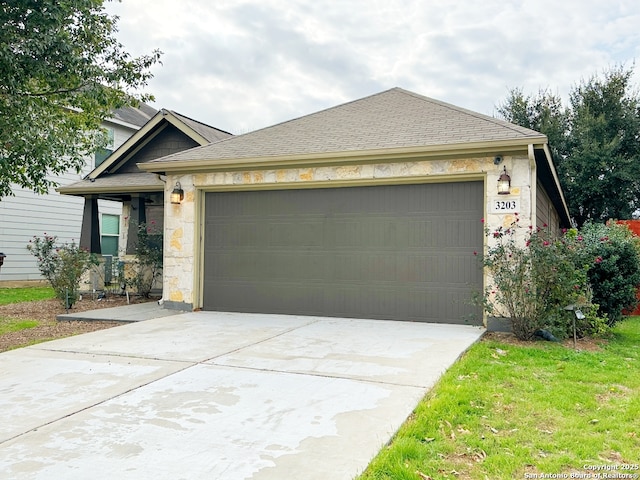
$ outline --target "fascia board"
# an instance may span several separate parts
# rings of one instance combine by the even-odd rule
[[[166,111],[165,118],[175,127],[188,136],[196,142],[202,146],[211,143],[208,140],[178,118],[170,111]]]
[[[87,188],[81,187],[62,187],[55,190],[61,194],[79,196],[108,193],[110,194],[127,193],[137,193],[164,192],[164,185],[148,185],[140,186],[132,185],[130,186],[125,186],[117,187],[111,186]]]
[[[424,147],[407,147],[391,149],[338,152],[333,152],[318,154],[244,158],[218,159],[200,159],[177,161],[154,161],[138,164],[138,168],[144,171],[153,172],[194,172],[257,169],[290,168],[316,166],[331,166],[356,163],[394,162],[419,158],[448,157],[490,154],[526,153],[529,145],[535,140],[539,140],[541,146],[546,142],[546,137],[542,136],[537,138],[532,138],[456,144],[439,145]]]

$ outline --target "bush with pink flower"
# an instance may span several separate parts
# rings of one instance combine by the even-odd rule
[[[71,308],[79,298],[80,280],[83,274],[93,266],[98,265],[97,257],[78,245],[74,242],[59,244],[56,236],[49,235],[45,233],[43,238],[34,236],[26,248],[36,257],[37,265],[43,277],[47,279],[51,285],[57,298],[61,301],[66,308]]]
[[[544,229],[521,229],[516,221],[507,228],[500,227],[494,230],[484,229],[490,245],[481,261],[492,280],[479,300],[489,315],[509,318],[514,333],[521,339],[530,340],[538,330],[546,329],[560,339],[573,334],[573,319],[565,307],[580,308],[586,317],[578,320],[575,326],[577,335],[582,336],[601,333],[621,319],[623,310],[636,306],[636,290],[640,282],[640,241],[623,225],[586,224],[581,231],[574,229],[565,230],[560,237],[554,238]]]

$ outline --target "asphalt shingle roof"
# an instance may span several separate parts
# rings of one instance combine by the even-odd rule
[[[187,125],[211,143],[220,141],[233,135],[229,133],[195,120],[185,116],[175,111],[171,110],[171,113],[181,120],[185,124]]]
[[[115,119],[141,127],[145,124],[157,113],[156,109],[144,103],[140,103],[137,108],[131,107],[123,107],[114,111],[112,117]]]
[[[67,194],[108,191],[114,193],[136,191],[147,191],[151,190],[164,191],[164,183],[158,179],[157,175],[150,173],[117,173],[101,177],[91,180],[87,178],[58,189]]]
[[[545,137],[540,133],[491,117],[464,109],[399,88],[394,88],[380,93],[256,131],[226,139],[216,143],[178,153],[149,162],[151,166],[154,162],[259,158],[349,152],[459,144],[481,142],[535,139],[539,142]]]

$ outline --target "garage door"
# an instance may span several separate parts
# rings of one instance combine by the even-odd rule
[[[204,253],[204,310],[275,313],[449,323],[481,324],[479,308],[470,305],[472,291],[481,291],[482,281],[481,271],[473,250],[482,251],[483,182],[465,182],[459,183],[380,186],[295,190],[222,192],[206,193]]]

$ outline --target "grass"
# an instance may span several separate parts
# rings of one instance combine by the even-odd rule
[[[483,341],[476,344],[444,375],[435,387],[422,401],[391,442],[371,463],[359,480],[493,479],[542,478],[541,474],[550,475],[593,474],[584,465],[629,465],[636,468],[640,458],[640,317],[631,317],[617,326],[599,351],[576,351],[551,342],[519,346],[493,341]],[[610,470],[615,473],[640,474],[638,470]]]
[[[22,288],[0,288],[0,305],[55,298],[55,295],[51,287],[26,287]],[[39,326],[41,324],[36,320],[30,320],[9,318],[0,316],[0,335],[15,332],[32,328]]]
[[[34,301],[55,298],[54,290],[50,287],[26,287],[24,288],[0,288],[0,305],[4,305],[29,301]]]
[[[1,317],[0,318],[0,335],[4,334],[23,330],[36,327],[40,324],[37,320],[23,320]]]

